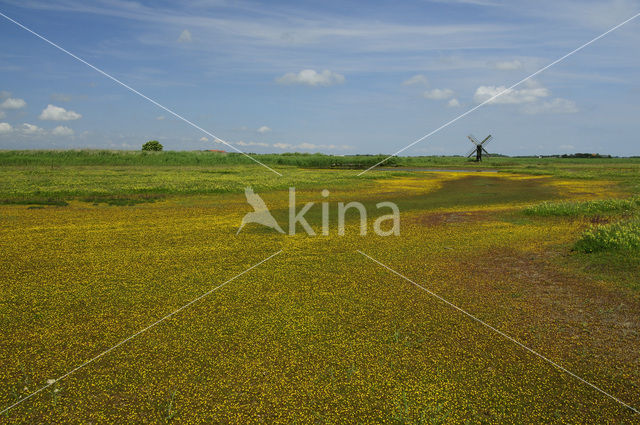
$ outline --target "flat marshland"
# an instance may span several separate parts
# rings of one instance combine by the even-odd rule
[[[469,169],[465,172],[407,171],[401,167],[358,175],[359,171],[322,169],[324,158],[265,158],[283,177],[242,159],[224,160],[212,154],[127,154],[2,152],[0,162],[0,409],[12,404],[275,253],[281,253],[0,415],[0,423],[280,423],[499,424],[546,423],[639,423],[640,415],[455,309],[367,257],[364,253],[638,410],[640,389],[640,159],[492,159],[482,165],[494,172],[474,172],[478,167],[459,158],[397,159],[399,166]],[[251,210],[242,190],[253,186],[286,231],[289,187],[296,187],[297,204],[316,202],[305,216],[318,235],[285,235],[253,223],[235,235],[243,216]],[[376,209],[377,202],[396,202],[401,212],[401,236],[378,236],[371,230],[374,219],[389,212]],[[350,210],[344,237],[336,233],[337,202],[359,201],[368,209],[368,234],[360,236],[358,214]],[[321,234],[321,202],[329,202],[331,227],[328,237]]]

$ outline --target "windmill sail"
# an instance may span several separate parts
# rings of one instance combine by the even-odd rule
[[[465,155],[467,157],[472,157],[475,153],[476,161],[481,162],[483,154],[487,156],[490,156],[489,152],[485,148],[486,144],[487,144],[494,138],[491,134],[486,137],[480,142],[471,134],[466,137],[476,146]]]
[[[488,135],[481,143],[480,141],[480,145],[484,145],[485,143],[489,143],[492,139],[492,135]]]

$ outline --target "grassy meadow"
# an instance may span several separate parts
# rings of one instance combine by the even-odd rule
[[[573,159],[493,158],[480,165],[458,158],[396,158],[396,166],[358,176],[358,169],[328,169],[335,160],[301,155],[259,157],[284,175],[280,177],[242,157],[207,153],[29,152],[0,152],[0,409],[11,405],[219,285],[224,286],[0,415],[0,423],[295,424],[494,424],[639,423],[639,415],[442,302],[359,253],[370,256],[637,409],[640,401],[640,159]],[[251,211],[242,190],[253,186],[286,231],[288,187],[295,186],[299,209],[305,201],[316,203],[305,217],[319,235],[284,235],[252,223],[235,235],[244,214]],[[401,236],[375,236],[370,224],[383,213],[375,204],[394,201],[401,211]],[[349,212],[345,236],[336,234],[337,202],[362,201],[368,213],[369,233],[359,236],[357,214]],[[322,201],[329,202],[330,235],[320,235]],[[225,282],[280,250],[278,255],[230,282]],[[461,169],[465,172],[420,171],[415,168]],[[351,157],[342,157],[342,165],[356,163]]]

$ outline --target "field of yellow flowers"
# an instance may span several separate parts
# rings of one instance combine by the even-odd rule
[[[242,193],[173,193],[153,201],[121,206],[69,197],[67,205],[0,205],[0,409],[17,404],[0,416],[0,423],[17,424],[63,423],[176,424],[365,424],[562,424],[577,423],[640,424],[640,415],[470,318],[362,255],[361,251],[635,408],[640,408],[640,298],[638,290],[620,282],[616,273],[591,273],[584,256],[577,260],[569,247],[590,222],[588,218],[536,218],[521,213],[524,207],[552,199],[582,200],[628,196],[620,186],[605,180],[565,180],[556,177],[495,173],[403,173],[346,185],[348,171],[306,172],[297,203],[329,201],[334,214],[337,202],[361,201],[374,217],[376,202],[395,201],[401,210],[401,236],[358,235],[356,216],[348,216],[346,235],[284,235],[254,224],[235,235],[243,215],[251,210]],[[287,191],[277,186],[256,189],[282,224],[287,218]],[[123,344],[119,343],[280,250],[279,254]],[[306,217],[317,230],[322,220],[318,204]],[[60,380],[25,401],[21,400],[61,376]],[[326,200],[319,194],[325,188],[332,192]],[[98,359],[84,363],[116,346]]]

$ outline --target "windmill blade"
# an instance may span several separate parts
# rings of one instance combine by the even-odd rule
[[[474,148],[472,149],[464,156],[469,157],[475,154],[477,149],[478,148]]]
[[[481,143],[480,141],[480,145],[482,145],[486,143],[489,143],[492,139],[493,138],[492,135],[488,135]]]
[[[484,149],[484,148],[483,146],[482,151],[486,156],[490,156],[491,154]]]
[[[476,145],[480,144],[479,143],[475,137],[471,134],[467,136],[470,141]]]

